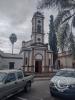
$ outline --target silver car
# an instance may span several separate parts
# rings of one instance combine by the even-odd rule
[[[33,76],[32,75],[26,76],[24,76],[23,71],[19,70],[0,70],[0,100],[3,100],[21,91],[25,89],[25,91],[29,90],[30,86],[31,88],[31,83],[33,80]]]
[[[51,95],[54,96],[66,98],[70,98],[71,100],[71,98],[75,98],[75,69],[69,68],[65,68],[60,70],[56,73],[56,74],[50,81],[50,82],[49,86]],[[75,99],[72,99],[74,100],[75,100]]]

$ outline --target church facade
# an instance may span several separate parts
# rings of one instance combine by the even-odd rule
[[[37,12],[33,15],[32,22],[32,29],[31,40],[27,41],[23,41],[22,44],[21,52],[23,55],[23,67],[26,72],[33,72],[38,73],[49,72],[51,69],[52,64],[53,66],[53,56],[51,51],[49,50],[48,49],[48,44],[45,44],[44,41],[44,34],[45,36],[44,29],[44,17],[42,13],[38,12]]]

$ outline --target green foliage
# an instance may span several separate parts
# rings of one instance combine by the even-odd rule
[[[73,58],[75,61],[75,43],[73,33],[71,31],[69,38],[69,48],[71,52]]]
[[[61,12],[58,12],[58,14],[54,22],[55,30],[57,33],[59,29],[61,24],[63,23],[63,18],[66,18],[66,16],[70,16],[70,14],[69,10],[65,10]]]
[[[49,32],[49,42],[50,50],[54,51],[53,52],[53,66],[55,66],[55,64],[57,57],[57,38],[55,32],[54,23],[53,18],[53,14],[52,16],[51,14],[50,19]]]
[[[52,7],[58,8],[58,14],[56,19],[55,24],[57,27],[56,26],[56,31],[57,31],[60,24],[61,23],[63,23],[70,20],[72,17],[73,19],[72,21],[73,25],[74,26],[75,26],[73,22],[75,22],[75,17],[74,19],[75,14],[75,0],[41,0],[39,4],[40,5],[39,8],[51,8],[49,7],[54,8]],[[73,13],[71,13],[72,10]],[[65,19],[65,17],[66,17],[66,18]],[[62,20],[63,19],[65,20]]]
[[[75,17],[74,15],[72,21],[73,27],[75,27]]]
[[[49,31],[50,29],[49,34],[49,42],[50,48],[53,52],[57,52],[57,38],[55,32],[54,23],[53,19],[53,15],[50,16],[50,20]]]
[[[52,8],[57,8],[58,10],[58,14],[56,18],[54,23],[55,29],[55,30],[58,34],[57,33],[58,39],[58,44],[62,51],[64,50],[66,43],[67,45],[67,40],[69,39],[67,39],[69,35],[68,32],[68,30],[73,29],[69,27],[69,20],[70,22],[73,26],[74,28],[75,26],[75,0],[42,0],[39,2],[42,2],[38,5],[41,5],[38,7],[42,9],[45,8],[49,8],[47,9]],[[70,47],[73,49],[74,49],[72,46]],[[69,42],[71,42],[70,40]],[[65,24],[66,23],[68,24]]]
[[[9,38],[12,44],[15,44],[13,43],[17,41],[17,37],[16,34],[12,33]]]
[[[68,39],[69,27],[70,27],[68,23],[65,23],[60,29],[58,33],[57,34],[58,46],[62,52],[66,49],[65,48],[68,44]]]
[[[60,9],[62,8],[65,9],[74,8],[75,6],[75,1],[73,0],[41,0],[39,4],[40,9],[41,8],[45,8],[56,7]]]
[[[75,58],[75,43],[72,32],[72,27],[75,27],[75,0],[42,0],[39,2],[42,2],[38,5],[41,5],[38,7],[42,9],[45,8],[49,8],[47,9],[52,8],[57,8],[58,10],[58,14],[55,20],[54,24],[55,28],[55,32],[57,32],[58,41],[58,45],[61,49],[63,52],[66,45],[69,46],[70,49],[74,60]],[[68,30],[70,30],[71,28],[71,33],[69,36],[68,32],[69,34]],[[69,20],[71,25],[72,25],[70,29],[69,25]],[[69,42],[68,39],[68,35],[69,37]],[[66,23],[68,24],[65,24]]]
[[[12,55],[13,53],[13,48],[14,44],[17,40],[17,38],[16,34],[12,33],[9,38],[12,45]]]

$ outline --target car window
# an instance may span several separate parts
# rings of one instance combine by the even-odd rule
[[[17,71],[17,75],[18,79],[22,79],[23,78],[23,74],[20,70],[18,73]]]
[[[67,77],[74,77],[75,79],[75,71],[60,71],[56,73],[56,76],[60,76]]]
[[[6,74],[7,73],[4,73],[0,72],[0,82],[3,82],[4,78],[5,80]]]
[[[16,80],[16,78],[15,73],[9,73],[7,76],[5,83],[8,83]]]
[[[56,76],[61,76],[65,74],[67,72],[65,71],[58,71],[56,74]]]

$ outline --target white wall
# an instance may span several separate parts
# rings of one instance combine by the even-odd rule
[[[23,65],[23,59],[15,59],[11,58],[9,59],[2,59],[6,62],[5,63],[8,67],[9,69],[9,64],[10,62],[14,62],[14,68],[18,69],[22,67]]]
[[[22,65],[23,67],[23,55],[15,54],[14,55],[6,53],[0,53],[0,69],[9,69],[9,64],[10,62],[14,62],[14,68],[18,68],[17,69],[21,68]]]

